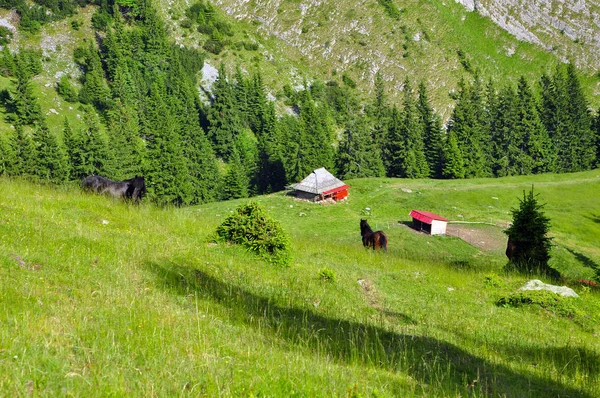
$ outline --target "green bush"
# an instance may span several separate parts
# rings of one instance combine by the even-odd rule
[[[319,272],[319,279],[320,279],[327,282],[335,282],[336,278],[336,273],[332,270],[326,267],[323,267]]]
[[[12,39],[13,38],[13,34],[11,30],[4,26],[0,26],[0,45],[4,46],[9,43]]]
[[[557,315],[573,319],[583,317],[583,312],[577,307],[575,298],[564,297],[552,292],[545,290],[528,290],[521,291],[499,299],[496,304],[502,307],[510,307],[517,308],[525,306],[536,306],[553,313]]]
[[[218,237],[226,241],[241,245],[270,262],[283,265],[287,265],[291,259],[290,246],[290,240],[278,221],[271,219],[261,207],[255,202],[251,202],[247,204],[239,206],[222,224],[218,226],[216,232]]]
[[[65,100],[69,102],[78,102],[78,93],[76,88],[72,84],[70,80],[68,75],[63,75],[57,83],[56,89],[58,94]]]
[[[223,50],[225,46],[224,42],[219,40],[209,39],[204,43],[203,48],[207,51],[213,54],[217,55]]]

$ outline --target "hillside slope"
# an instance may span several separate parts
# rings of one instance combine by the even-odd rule
[[[535,1],[507,0],[456,0],[465,6],[467,10],[476,12],[483,16],[487,17],[520,40],[530,42],[558,55],[565,62],[570,59],[580,66],[593,70],[598,68],[600,44],[600,3],[596,1],[562,0],[555,1],[541,0]]]
[[[348,201],[331,206],[295,201],[281,193],[255,198],[281,224],[291,237],[294,260],[290,268],[277,268],[234,246],[212,240],[215,229],[242,200],[209,204],[191,208],[157,208],[148,204],[131,206],[102,197],[85,195],[76,187],[55,188],[0,177],[0,373],[0,395],[149,396],[469,396],[553,396],[594,397],[600,395],[600,346],[597,339],[600,304],[599,293],[568,281],[582,297],[557,308],[496,306],[497,299],[510,296],[525,282],[526,276],[502,273],[505,257],[501,250],[484,251],[453,237],[434,237],[414,232],[398,221],[407,222],[410,208],[433,210],[454,220],[483,221],[504,225],[523,190],[534,184],[550,218],[555,244],[552,263],[570,278],[594,277],[600,258],[596,243],[600,234],[598,192],[600,188],[597,172],[481,180],[440,181],[389,179],[348,180],[351,190]],[[366,217],[373,226],[388,233],[390,243],[387,254],[363,249],[357,221]]]
[[[344,73],[355,79],[363,90],[372,92],[375,73],[382,72],[393,98],[400,97],[403,81],[408,76],[413,82],[424,80],[432,92],[432,98],[439,112],[447,116],[452,105],[449,93],[456,89],[459,80],[477,69],[485,79],[492,78],[498,82],[515,81],[522,74],[532,82],[536,81],[542,72],[553,69],[555,64],[565,59],[565,54],[548,50],[554,42],[530,44],[494,24],[495,18],[485,18],[455,2],[434,0],[425,2],[414,0],[394,2],[401,15],[397,18],[390,17],[383,6],[376,1],[334,0],[312,1],[278,1],[242,2],[226,0],[215,0],[217,4],[232,17],[249,24],[249,31],[255,30],[259,41],[264,45],[263,54],[267,64],[292,61],[283,77],[284,81],[296,75],[296,84],[301,83],[302,76],[324,80],[337,79]],[[585,70],[585,83],[592,101],[597,104],[597,78],[593,77],[595,48],[581,46],[567,53],[587,62],[578,62]],[[575,15],[565,13],[554,18],[565,24],[576,24],[578,20],[569,20]],[[519,12],[516,7],[507,11],[513,15]],[[270,76],[275,84],[282,76]],[[504,8],[493,11],[499,18]],[[595,31],[590,28],[586,31],[593,36]]]

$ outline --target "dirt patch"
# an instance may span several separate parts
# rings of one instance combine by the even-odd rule
[[[506,247],[507,237],[503,232],[503,228],[491,225],[479,224],[447,224],[446,235],[457,237],[474,246],[486,251],[503,251]]]
[[[382,306],[378,294],[372,281],[365,279],[361,279],[357,281],[363,290],[368,301],[371,306],[379,310],[382,310]]]

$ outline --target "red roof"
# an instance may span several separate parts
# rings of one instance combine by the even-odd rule
[[[325,191],[321,194],[326,195],[327,195],[342,191],[346,190],[350,187],[348,185],[344,185],[339,187]]]
[[[431,224],[433,220],[448,222],[449,221],[445,218],[430,212],[418,210],[413,210],[409,213],[411,217],[425,223],[430,224]]]

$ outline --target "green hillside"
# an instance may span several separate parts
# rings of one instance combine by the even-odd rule
[[[447,181],[390,179],[362,179],[346,181],[351,187],[347,202],[324,205],[296,201],[280,192],[255,199],[291,236],[294,260],[288,268],[276,267],[235,246],[213,241],[215,229],[245,199],[184,208],[158,208],[148,203],[137,206],[84,194],[75,186],[53,187],[0,177],[0,365],[0,396],[532,396],[594,397],[600,395],[599,291],[575,283],[576,279],[599,279],[600,253],[598,249],[600,176],[597,170],[574,174]],[[554,239],[551,265],[564,273],[564,282],[581,296],[552,306],[501,307],[494,304],[501,298],[511,296],[528,278],[505,272],[503,229],[510,220],[510,210],[533,184],[545,209]],[[477,224],[458,225],[466,236],[484,236],[490,241],[470,244],[454,236],[434,237],[415,232],[405,225],[411,208],[433,211],[455,221],[490,222],[496,226]],[[359,232],[360,217],[389,235],[388,253],[373,252],[362,248]]]
[[[373,93],[375,74],[380,71],[392,96],[398,103],[402,96],[403,82],[407,76],[414,82],[423,80],[431,91],[431,96],[438,112],[446,118],[450,116],[453,103],[449,94],[455,90],[461,78],[470,79],[477,70],[485,80],[492,79],[498,83],[515,82],[523,74],[531,84],[536,82],[542,73],[553,69],[564,57],[538,46],[519,40],[476,12],[469,12],[455,1],[430,0],[375,1],[329,0],[316,2],[282,1],[241,2],[234,0],[215,0],[215,4],[235,22],[239,34],[232,41],[250,40],[260,44],[258,51],[247,51],[239,46],[230,46],[217,56],[210,55],[209,62],[215,65],[222,60],[250,71],[259,64],[274,95],[281,90],[281,84],[302,85],[304,79],[341,82],[343,74],[351,77],[364,93]],[[191,46],[202,44],[207,38],[194,30],[181,27],[189,2],[176,1],[162,4],[164,15],[171,23],[177,42]],[[599,103],[597,70],[592,67],[582,70],[589,98],[596,107]],[[567,58],[576,61],[589,49],[581,45],[569,51]],[[398,14],[388,12],[384,4],[391,4]],[[563,18],[575,18],[570,13]]]

